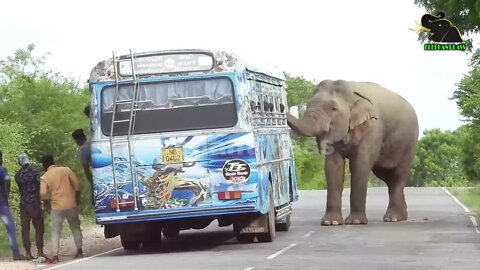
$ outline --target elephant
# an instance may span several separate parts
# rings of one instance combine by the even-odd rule
[[[368,180],[371,172],[386,183],[388,188],[389,200],[388,206],[383,218],[383,222],[400,222],[408,219],[407,206],[404,194],[404,188],[410,176],[417,145],[419,133],[419,126],[416,112],[410,103],[399,95],[373,82],[358,82],[342,80],[324,80],[316,86],[312,97],[308,100],[304,114],[300,119],[290,113],[291,111],[287,112],[287,123],[295,135],[310,137],[315,137],[319,151],[325,155],[324,169],[326,178],[327,196],[325,213],[321,220],[321,225],[367,224],[366,203]],[[351,176],[350,214],[343,222],[342,211],[342,197],[346,159],[348,159]]]
[[[428,39],[435,42],[464,42],[461,36],[459,31],[449,20],[445,19],[445,12],[438,12],[436,16],[428,14],[423,15],[421,19],[421,25],[425,28],[424,31],[430,32]]]

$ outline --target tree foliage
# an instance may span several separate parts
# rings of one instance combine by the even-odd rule
[[[294,136],[294,151],[297,177],[299,186],[302,189],[321,189],[325,188],[325,179],[323,166],[324,162],[324,157],[319,152],[315,140],[312,138],[298,136]],[[293,77],[286,74],[287,80],[287,101],[289,106],[302,106],[311,96],[315,87],[314,83],[300,76],[298,77]],[[302,114],[301,109],[299,114]]]
[[[42,154],[49,153],[55,154],[59,161],[63,163],[69,163],[74,146],[70,134],[74,129],[88,126],[88,119],[81,113],[88,101],[88,92],[84,89],[79,88],[75,82],[58,74],[41,69],[46,56],[38,58],[33,57],[34,46],[30,44],[26,50],[21,49],[16,51],[13,56],[9,56],[6,61],[0,61],[0,78],[2,78],[0,89],[1,100],[0,105],[0,113],[5,123],[20,123],[29,137],[28,151],[37,161]]]
[[[480,179],[480,143],[480,130],[477,126],[469,125],[465,127],[467,135],[464,138],[463,142],[461,146],[461,155],[460,159],[463,171],[469,180],[478,182]]]
[[[297,105],[298,106],[303,104],[312,96],[315,86],[313,82],[309,81],[302,77],[291,77],[287,76],[288,80],[287,81],[287,93],[288,91],[287,99],[288,105],[291,106]]]
[[[458,89],[453,92],[452,98],[456,103],[459,109],[461,114],[465,119],[469,123],[478,126],[480,122],[480,66],[472,63],[471,67],[472,69],[465,75],[457,85]]]
[[[419,141],[415,159],[413,175],[409,184],[413,186],[430,186],[434,185],[449,186],[463,186],[467,184],[467,178],[462,170],[461,159],[462,155],[461,148],[467,134],[464,129],[460,129],[453,131],[440,131],[440,129],[424,130],[424,137]]]
[[[42,155],[47,153],[52,154],[56,157],[57,163],[70,166],[81,180],[85,181],[78,156],[78,150],[71,137],[71,132],[78,128],[88,128],[88,120],[83,113],[83,109],[88,101],[88,93],[86,88],[80,88],[76,82],[57,73],[45,69],[44,64],[48,54],[38,57],[34,56],[35,45],[31,44],[25,49],[19,49],[5,59],[0,61],[0,114],[1,118],[0,139],[0,147],[4,154],[4,161],[12,177],[18,169],[15,159],[18,154],[23,151],[30,155],[33,162],[38,164]],[[16,183],[11,186],[16,189]],[[12,198],[18,197],[12,194]],[[89,188],[85,183],[84,187]]]

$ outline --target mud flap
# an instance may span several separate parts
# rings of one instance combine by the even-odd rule
[[[236,226],[240,234],[262,233],[264,233],[268,232],[268,215],[261,215],[254,217],[244,220],[236,222]]]

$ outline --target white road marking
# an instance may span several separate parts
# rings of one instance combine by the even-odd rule
[[[121,248],[118,248],[101,253],[97,254],[91,256],[76,260],[72,261],[62,264],[43,269],[46,270],[47,270],[59,268],[64,266],[74,264],[83,261],[87,260],[104,255],[123,249],[123,247],[119,247]]]
[[[253,270],[255,268],[253,267],[246,267],[248,268],[244,268],[244,270]]]
[[[444,187],[441,188],[456,202],[456,203],[462,207],[465,212],[471,214],[471,211],[462,203],[454,196]],[[470,219],[474,227],[476,232],[479,233],[480,233],[480,231],[478,227],[478,224],[475,217],[473,215],[469,215]]]
[[[310,236],[314,233],[314,231],[310,231],[304,235],[303,238],[306,238]]]
[[[464,210],[465,212],[470,213],[470,210],[455,197],[444,187],[441,188],[449,195],[449,196],[453,198],[455,202],[461,206]]]
[[[288,250],[296,246],[298,244],[294,243],[293,243],[277,252],[267,257],[267,259],[272,259],[278,256]]]

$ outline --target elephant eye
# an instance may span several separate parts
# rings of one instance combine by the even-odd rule
[[[331,110],[334,111],[338,109],[336,107],[332,107]]]

